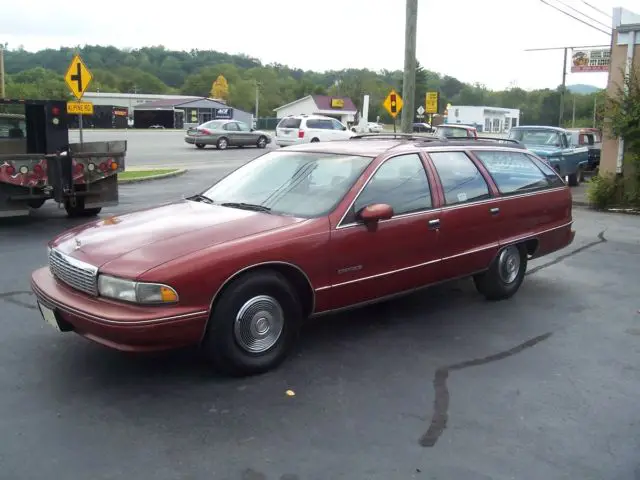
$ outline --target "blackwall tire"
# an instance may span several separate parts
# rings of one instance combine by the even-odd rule
[[[473,277],[476,288],[487,300],[494,301],[507,299],[513,296],[519,289],[524,279],[527,267],[527,253],[524,245],[510,245],[501,249],[487,271]]]
[[[261,271],[243,275],[226,287],[214,305],[202,345],[203,352],[211,361],[216,369],[224,374],[234,376],[244,376],[260,374],[274,369],[285,360],[297,340],[303,312],[300,302],[294,290],[282,275],[273,271]]]

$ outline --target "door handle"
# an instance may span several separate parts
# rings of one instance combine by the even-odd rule
[[[492,207],[494,208],[490,208],[489,212],[490,210],[491,215],[495,215],[499,214],[500,210],[499,207]]]
[[[436,230],[440,228],[440,219],[431,219],[433,220],[429,220],[428,223],[429,229],[434,230]]]

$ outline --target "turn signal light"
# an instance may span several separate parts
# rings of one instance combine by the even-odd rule
[[[118,163],[116,162],[112,162],[110,166],[111,166],[111,170],[115,170],[114,171],[118,168]]]
[[[163,302],[177,302],[178,298],[176,292],[172,289],[162,286],[164,287],[160,287],[160,291],[161,297]]]

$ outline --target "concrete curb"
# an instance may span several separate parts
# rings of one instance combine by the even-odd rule
[[[616,213],[630,215],[640,215],[640,210],[632,208],[617,208],[615,207],[603,209],[599,209],[595,208],[589,203],[585,201],[572,201],[573,205],[576,206],[583,207],[596,212],[607,213]]]
[[[155,180],[163,179],[180,176],[188,171],[187,169],[177,169],[171,172],[154,175],[144,177],[118,180],[118,184],[124,184],[137,183]]]

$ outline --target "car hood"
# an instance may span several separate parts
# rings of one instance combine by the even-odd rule
[[[525,144],[525,147],[537,155],[542,156],[552,156],[561,154],[562,149],[558,147],[549,146],[541,145],[533,145]]]
[[[305,221],[302,219],[225,207],[198,202],[184,200],[174,203],[123,215],[104,218],[69,230],[54,239],[49,245],[72,257],[98,267],[107,272],[126,277],[134,278],[151,269],[178,257],[215,245],[287,227]]]

